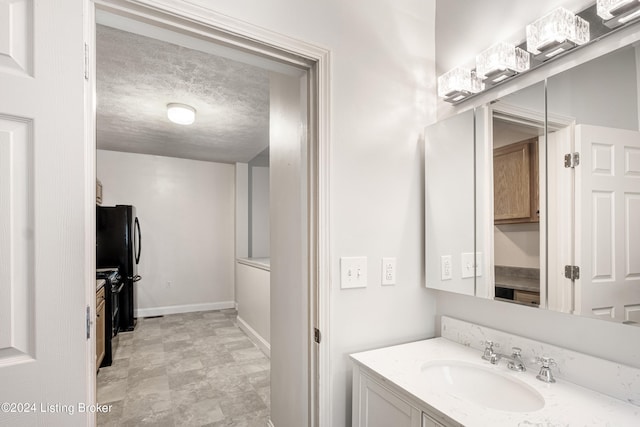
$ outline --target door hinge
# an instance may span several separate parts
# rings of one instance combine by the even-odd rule
[[[321,334],[319,329],[318,328],[314,328],[314,342],[318,344],[320,343],[321,339]]]
[[[579,266],[566,265],[565,268],[565,277],[568,279],[572,280],[576,280],[580,278],[580,270]]]
[[[87,305],[86,308],[86,339],[89,340],[91,336],[90,334],[91,332],[91,310],[89,305]]]
[[[564,158],[564,164],[565,168],[574,168],[579,165],[580,161],[580,156],[578,152],[573,152],[575,153],[570,153],[565,155]]]
[[[85,80],[89,80],[89,45],[86,43],[84,43],[84,76]]]

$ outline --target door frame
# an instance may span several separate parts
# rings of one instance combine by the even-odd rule
[[[477,226],[483,228],[484,236],[484,243],[481,248],[485,254],[483,268],[485,272],[487,281],[485,297],[493,299],[494,269],[494,223],[493,200],[493,119],[496,115],[505,119],[509,118],[516,123],[520,119],[525,124],[539,127],[543,132],[539,139],[539,205],[540,211],[545,213],[540,218],[540,308],[548,308],[549,302],[549,291],[547,287],[549,281],[547,268],[549,263],[549,257],[556,257],[558,253],[564,253],[568,250],[562,246],[557,247],[547,244],[548,231],[548,207],[547,198],[549,193],[547,180],[548,160],[548,152],[547,135],[550,130],[554,131],[573,126],[575,119],[568,117],[529,109],[504,102],[496,102],[480,108],[487,109],[482,113],[485,121],[483,139],[486,143],[480,148],[483,152],[484,160],[484,176],[477,178],[485,193],[479,195],[483,200],[485,210],[483,214],[486,223]],[[544,96],[546,105],[546,84]]]
[[[95,51],[95,9],[97,8],[141,20],[148,20],[167,27],[189,32],[222,44],[243,50],[305,70],[309,75],[308,94],[307,167],[308,183],[306,204],[308,208],[307,228],[308,240],[308,257],[305,267],[308,271],[308,338],[309,426],[327,426],[331,417],[329,324],[330,260],[330,208],[329,204],[330,114],[330,51],[326,48],[268,30],[196,5],[175,0],[93,0],[86,16],[85,26],[88,30],[85,39],[89,53],[89,76],[96,76]],[[91,77],[94,90],[88,90],[87,103],[87,143],[96,148],[95,132],[90,132],[95,126],[96,103],[95,78]],[[95,188],[95,156],[87,160],[89,188]],[[91,395],[95,395],[95,372],[89,372]],[[314,342],[314,328],[321,330],[322,346]],[[88,211],[93,212],[94,206],[89,206]]]

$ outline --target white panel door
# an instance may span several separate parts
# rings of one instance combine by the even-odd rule
[[[580,268],[580,279],[576,281],[576,309],[580,314],[618,321],[640,321],[640,132],[602,127],[579,125],[576,129],[576,149],[580,154],[580,164],[576,169],[576,263]]]
[[[86,254],[96,250],[86,240],[93,187],[87,184],[93,170],[91,164],[93,146],[85,142],[84,19],[86,13],[84,0],[0,0],[0,404],[0,426],[59,426],[90,425],[94,415],[80,412],[89,394],[89,347],[85,330],[85,313],[90,273]]]

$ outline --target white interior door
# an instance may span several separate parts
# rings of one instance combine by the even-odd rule
[[[95,249],[85,236],[91,228],[91,200],[96,189],[87,185],[89,175],[93,175],[93,147],[85,141],[84,17],[87,13],[85,0],[0,0],[0,382],[0,426],[60,426],[91,425],[94,415],[81,412],[81,404],[88,403],[91,382],[88,377],[90,345],[86,338],[85,314],[91,266],[91,255]]]
[[[576,263],[580,268],[580,279],[576,281],[576,309],[580,314],[618,321],[640,321],[640,132],[602,127],[579,125],[576,129],[576,149],[580,154],[580,164],[576,169]]]

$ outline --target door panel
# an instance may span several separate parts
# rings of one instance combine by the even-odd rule
[[[640,132],[602,127],[579,125],[576,129],[576,150],[582,154],[579,165],[576,170],[576,264],[581,268],[580,279],[576,281],[576,310],[581,314],[619,321],[640,321],[640,144]]]
[[[85,143],[84,17],[88,3],[83,0],[0,0],[0,153],[0,385],[0,402],[33,404],[32,410],[0,411],[0,426],[63,426],[88,425],[94,416],[77,411],[78,403],[88,403],[90,360],[91,348],[86,339],[85,313],[90,267],[87,263],[87,217],[94,189],[88,187],[93,145]],[[62,410],[47,410],[48,405],[63,404]]]

